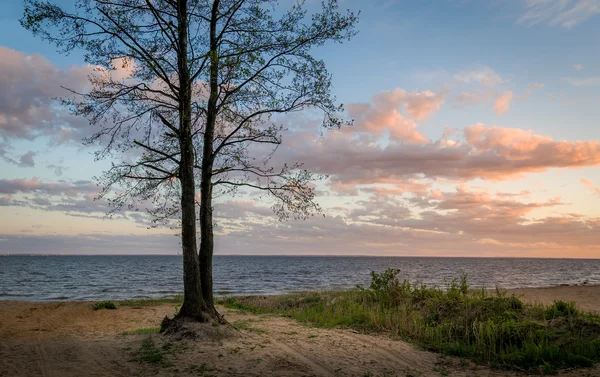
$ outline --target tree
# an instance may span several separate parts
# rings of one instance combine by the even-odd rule
[[[275,2],[260,0],[213,0],[209,35],[210,59],[207,81],[210,95],[207,106],[202,151],[200,198],[200,264],[203,286],[203,297],[209,308],[214,308],[212,282],[213,230],[212,201],[215,187],[243,187],[264,191],[276,199],[274,210],[283,219],[291,213],[304,218],[319,209],[314,200],[314,191],[310,184],[314,176],[297,164],[276,168],[268,164],[271,154],[262,159],[252,158],[249,152],[254,144],[278,146],[281,142],[281,129],[272,120],[272,115],[298,111],[316,107],[324,112],[324,127],[339,127],[343,122],[335,115],[342,108],[335,105],[330,92],[331,78],[323,62],[314,58],[309,52],[312,47],[321,45],[328,41],[342,41],[354,35],[354,23],[358,20],[353,13],[339,14],[337,1],[330,0],[322,4],[321,12],[313,14],[310,22],[305,23],[306,12],[301,4],[295,5],[278,19],[274,19],[270,7]]]
[[[43,0],[25,0],[25,13],[21,22],[27,29],[58,46],[61,52],[83,49],[86,62],[98,67],[90,79],[93,88],[82,92],[72,91],[73,96],[62,100],[77,115],[85,116],[99,130],[86,141],[102,145],[97,154],[98,158],[120,155],[120,161],[102,176],[103,194],[110,197],[115,210],[152,200],[151,213],[158,219],[180,218],[184,273],[184,302],[177,317],[205,321],[221,318],[214,307],[212,282],[213,232],[213,196],[239,189],[261,190],[275,200],[273,209],[280,218],[292,216],[304,218],[320,209],[314,201],[313,175],[298,164],[270,164],[272,153],[281,142],[282,128],[273,116],[313,108],[323,111],[325,127],[339,127],[345,122],[336,115],[342,110],[331,94],[331,77],[322,61],[314,58],[309,50],[330,41],[341,42],[353,36],[357,17],[353,12],[339,13],[337,0],[326,0],[319,11],[309,15],[301,1],[282,14],[273,0],[77,0],[73,9],[65,9]],[[196,188],[199,184],[200,249],[198,254],[196,239]],[[257,157],[257,151],[264,151],[262,158]]]

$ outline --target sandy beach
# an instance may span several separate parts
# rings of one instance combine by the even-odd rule
[[[242,313],[231,309],[219,308],[235,329],[205,324],[205,338],[194,340],[176,340],[155,333],[131,335],[124,333],[146,328],[157,328],[164,317],[173,315],[176,305],[162,303],[151,306],[120,307],[116,310],[93,310],[90,302],[31,303],[27,302],[3,301],[0,307],[0,376],[270,376],[498,376],[515,376],[519,373],[493,370],[460,360],[424,351],[413,345],[384,336],[365,335],[342,329],[318,329],[303,325],[294,320],[277,316]],[[600,312],[600,286],[571,286],[567,287],[520,289],[508,291],[529,302],[550,303],[554,300],[576,301],[582,310]],[[165,359],[158,363],[143,361],[140,355],[144,347],[164,351]],[[600,366],[589,370],[564,371],[561,376],[600,376]]]

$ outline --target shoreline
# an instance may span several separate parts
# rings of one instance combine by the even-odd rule
[[[558,299],[565,301],[573,301],[571,300],[565,300],[562,291],[568,290],[575,291],[583,289],[593,291],[600,290],[600,283],[584,283],[564,284],[545,286],[526,286],[510,288],[497,287],[502,292],[506,292],[510,294],[522,293],[531,296],[536,292],[557,291],[560,297]],[[182,296],[183,292],[174,295],[152,296],[146,296],[123,298],[116,298],[108,297],[93,299],[61,299],[63,298],[44,300],[29,300],[6,298],[0,297],[0,303],[6,302],[29,303],[78,303],[106,301],[121,301],[166,300]],[[355,287],[335,289],[318,289],[291,291],[272,293],[248,294],[243,292],[237,293],[230,292],[223,294],[215,293],[213,297],[220,299],[232,297],[261,296],[279,296],[291,294],[319,292],[318,293],[349,290]],[[491,287],[489,288],[483,287],[469,289],[473,291],[484,290],[491,293],[495,292],[497,288]],[[552,303],[552,301],[547,301],[549,295],[545,294],[543,303]],[[595,310],[600,312],[600,295],[599,298],[599,304]],[[432,284],[431,287],[436,287]]]

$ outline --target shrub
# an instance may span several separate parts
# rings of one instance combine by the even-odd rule
[[[103,302],[98,302],[94,304],[93,309],[95,310],[106,309],[113,310],[117,309],[117,306],[111,301],[101,301]]]
[[[553,305],[550,306],[546,309],[545,314],[546,319],[552,319],[562,317],[570,317],[578,315],[577,311],[576,306],[574,302],[565,302],[561,300],[557,300],[559,301],[554,301]]]

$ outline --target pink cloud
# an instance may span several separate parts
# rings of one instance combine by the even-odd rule
[[[345,131],[331,131],[321,138],[303,138],[287,145],[282,145],[278,152],[278,159],[285,161],[300,161],[318,173],[328,175],[332,183],[341,184],[364,184],[427,178],[432,179],[468,180],[478,178],[493,181],[521,178],[526,173],[543,172],[553,168],[574,168],[600,165],[600,144],[596,141],[560,141],[525,130],[478,124],[464,128],[464,139],[452,140],[446,139],[418,144],[409,144],[393,141],[384,146],[374,143],[372,139],[360,139]]]
[[[36,178],[30,179],[0,179],[0,193],[5,194],[30,193],[36,192],[51,195],[65,195],[70,196],[77,195],[81,193],[97,193],[99,190],[97,185],[89,181],[81,181],[69,182],[65,181],[51,182],[47,182],[41,181]]]
[[[351,130],[361,132],[368,132],[375,135],[380,135],[387,130],[393,140],[404,141],[412,143],[424,143],[428,141],[417,129],[416,120],[424,120],[439,110],[445,99],[443,94],[430,91],[419,92],[415,91],[409,93],[399,88],[392,91],[381,92],[373,96],[371,103],[355,103],[347,106],[349,116],[355,120],[355,126]],[[409,117],[405,117],[400,111],[400,107],[404,107]]]
[[[584,185],[587,188],[593,192],[597,195],[600,196],[600,187],[595,186],[590,180],[583,178],[582,177],[581,181]]]
[[[505,91],[503,92],[497,96],[494,102],[494,109],[498,115],[502,115],[510,110],[511,102],[513,101],[514,93],[511,91]]]
[[[444,94],[442,93],[437,93],[427,90],[428,91],[418,92],[415,91],[407,94],[404,105],[409,115],[416,120],[424,120],[439,110],[441,106],[445,101]]]
[[[94,71],[91,66],[74,66],[67,70],[60,70],[49,61],[40,55],[27,55],[21,52],[0,46],[0,102],[0,136],[7,138],[33,139],[41,135],[57,136],[63,129],[68,130],[79,139],[83,136],[78,132],[80,128],[87,127],[87,122],[70,117],[64,109],[59,109],[52,105],[56,102],[53,98],[69,94],[62,86],[67,86],[80,91],[88,85],[87,75]]]
[[[542,201],[522,201],[517,197],[505,197],[493,194],[485,190],[476,190],[465,185],[460,185],[453,191],[427,190],[420,200],[406,200],[384,191],[386,195],[373,194],[364,199],[354,201],[346,206],[333,208],[335,215],[328,213],[326,218],[318,217],[303,221],[275,226],[267,208],[259,204],[249,205],[245,202],[229,201],[230,214],[239,213],[239,217],[233,216],[220,220],[220,250],[249,250],[239,248],[244,244],[264,253],[277,253],[279,249],[294,253],[327,254],[336,253],[382,255],[389,254],[414,255],[512,255],[532,255],[555,256],[568,249],[575,256],[593,256],[593,251],[598,251],[600,219],[568,213],[534,219],[530,217],[537,209],[566,207],[559,198]]]

